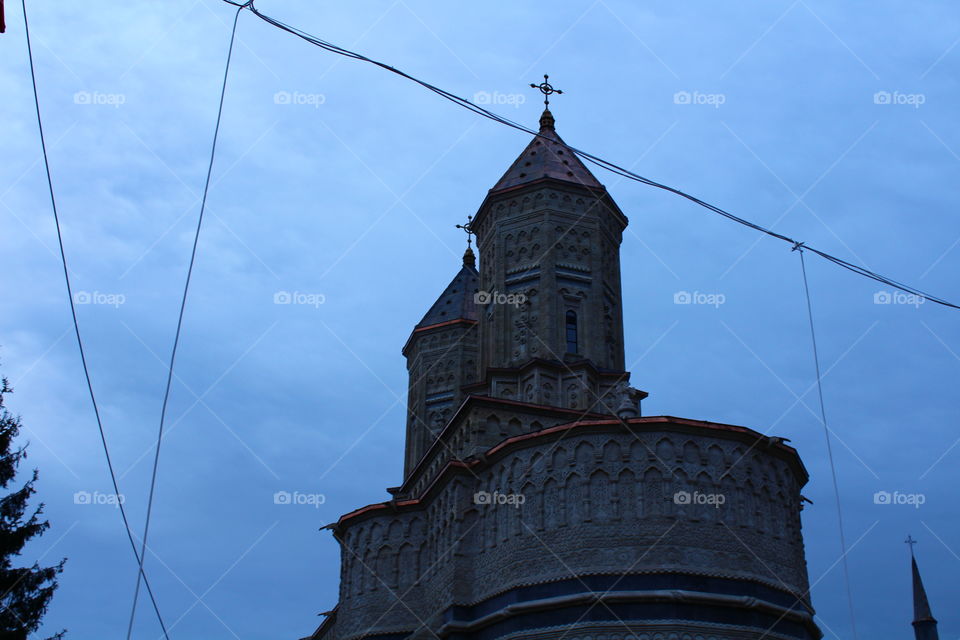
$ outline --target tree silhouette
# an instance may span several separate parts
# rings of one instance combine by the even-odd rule
[[[17,490],[0,498],[0,640],[24,640],[38,628],[58,585],[57,577],[62,571],[66,559],[51,567],[41,567],[36,562],[30,567],[13,567],[13,560],[21,554],[26,543],[35,537],[42,535],[50,526],[48,521],[40,519],[43,509],[42,502],[28,518],[24,519],[30,497],[36,492],[34,485],[39,473],[34,469],[30,480]],[[6,489],[15,478],[21,460],[26,458],[26,446],[13,447],[21,426],[20,418],[9,413],[4,404],[4,396],[13,391],[5,377],[0,384],[0,488]],[[47,639],[52,640],[63,638],[64,630]]]

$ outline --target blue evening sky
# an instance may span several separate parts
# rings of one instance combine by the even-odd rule
[[[308,634],[336,601],[339,547],[322,526],[358,506],[385,499],[400,479],[407,377],[400,349],[413,326],[459,268],[463,221],[529,140],[528,136],[479,118],[390,73],[324,52],[243,12],[240,21],[211,190],[186,317],[162,454],[147,567],[173,639],[295,638]],[[827,2],[823,0],[455,3],[398,0],[323,3],[258,0],[258,9],[330,41],[359,50],[533,126],[543,106],[529,86],[547,72],[564,93],[551,105],[564,140],[856,263],[955,301],[960,300],[960,132],[957,123],[960,12],[955,2]],[[28,3],[53,177],[92,375],[128,509],[140,530],[169,352],[207,165],[233,8],[215,0]],[[597,171],[631,221],[622,246],[627,356],[635,385],[651,393],[643,412],[739,424],[792,439],[811,474],[803,523],[814,605],[826,638],[853,638],[843,585],[833,489],[818,405],[798,254],[789,247],[668,194]],[[912,302],[809,254],[807,260],[848,543],[854,606],[861,638],[909,637],[911,614],[908,533],[912,533],[942,638],[960,635],[958,505],[960,336],[958,311]],[[7,2],[7,33],[0,36],[0,255],[0,370],[17,389],[8,406],[22,416],[51,530],[28,548],[23,562],[69,560],[43,631],[67,628],[73,639],[117,638],[125,633],[136,568],[116,510],[106,499],[110,486],[72,330],[39,146],[19,2]],[[146,602],[142,600],[134,637],[156,640],[161,634]],[[323,496],[323,504],[274,504],[279,491]],[[885,491],[921,504],[875,504],[874,495]],[[724,304],[674,304],[684,291]],[[274,304],[278,292],[296,293],[293,304]]]

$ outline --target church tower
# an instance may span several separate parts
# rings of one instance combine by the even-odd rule
[[[640,402],[647,394],[631,387],[625,365],[619,247],[628,220],[607,191],[559,136],[549,107],[541,115],[539,132],[484,197],[466,230],[476,235],[480,269],[469,247],[459,271],[414,328],[403,350],[410,376],[403,478],[388,500],[359,508],[329,526],[342,549],[339,601],[310,638],[317,640],[510,640],[666,638],[816,640],[823,636],[814,622],[801,530],[801,489],[809,477],[797,453],[781,438],[767,437],[749,428],[666,416],[641,416]]]
[[[473,251],[469,247],[464,256],[462,268],[414,329],[402,351],[407,360],[409,380],[406,445],[404,464],[405,477],[420,459],[463,399],[462,387],[476,381],[478,370],[477,306],[473,300],[478,291],[478,277]]]
[[[486,368],[517,367],[532,358],[569,362],[588,361],[599,370],[624,372],[624,355],[619,262],[619,245],[627,220],[599,182],[557,136],[553,114],[547,109],[540,119],[540,132],[489,192],[472,225],[477,232],[482,266],[481,284],[483,291],[517,296],[523,304],[498,304],[492,297],[481,317],[481,333],[486,346],[483,364]]]

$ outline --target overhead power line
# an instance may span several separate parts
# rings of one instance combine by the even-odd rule
[[[88,392],[92,403],[102,446],[118,507],[120,512],[126,534],[138,565],[138,583],[142,579],[147,591],[160,626],[163,630],[164,636],[168,638],[165,625],[152,589],[143,568],[143,560],[142,555],[146,550],[145,543],[139,553],[133,536],[118,484],[90,374],[78,321],[68,265],[53,185],[41,115],[26,5],[26,0],[21,0],[29,64],[35,102],[37,122],[50,199],[54,217],[61,259],[73,324]]]
[[[809,284],[805,264],[803,248],[799,245],[794,247],[800,255],[800,260],[810,331],[813,357],[814,361],[821,419],[824,429],[824,434],[831,472],[837,516],[843,575],[848,603],[848,608],[854,640],[858,640],[857,626],[847,557],[848,553],[838,478],[831,443],[830,430],[828,426],[823,391],[822,379]]]
[[[960,310],[959,305],[868,269],[854,264],[804,243],[738,216],[674,187],[652,180],[612,162],[578,148],[568,145],[571,151],[585,160],[608,171],[628,179],[675,194],[735,222],[797,247],[801,247],[849,271],[940,305]],[[261,20],[325,50],[345,57],[374,65],[413,82],[462,107],[488,119],[535,136],[544,137],[537,131],[500,115],[459,96],[418,78],[396,67],[328,42],[261,12],[256,8],[253,0],[245,3],[239,3],[232,0],[222,0],[240,9],[247,8]]]
[[[127,640],[131,639],[137,607],[145,552],[149,531],[158,472],[159,460],[167,410],[174,373],[174,366],[182,330],[185,310],[208,196],[223,110],[227,82],[240,12],[245,5],[240,4],[235,14],[226,60],[216,121],[209,157],[208,167],[194,236],[189,264],[182,294],[176,330],[168,367],[168,373],[162,405],[152,470],[137,578],[127,631]]]

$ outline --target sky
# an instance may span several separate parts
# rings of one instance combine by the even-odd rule
[[[400,350],[410,331],[460,267],[464,221],[529,140],[526,134],[486,121],[393,74],[322,51],[243,12],[240,16],[211,186],[186,312],[161,455],[146,567],[172,639],[296,638],[309,634],[336,601],[340,552],[326,525],[354,508],[386,499],[402,474],[406,371]],[[332,42],[363,52],[534,127],[543,105],[530,85],[547,73],[563,93],[550,104],[565,141],[855,263],[957,303],[960,262],[960,131],[957,127],[960,8],[954,3],[767,1],[446,3],[404,0],[340,3],[258,0],[259,10]],[[124,502],[140,535],[169,356],[206,172],[234,8],[215,0],[92,2],[29,4],[39,96],[80,327]],[[791,439],[810,473],[803,527],[816,619],[827,638],[854,638],[842,574],[836,505],[819,405],[799,257],[789,247],[670,194],[594,170],[631,221],[621,246],[627,355],[634,385],[649,392],[643,413],[732,423]],[[807,253],[806,261],[847,544],[853,609],[859,637],[910,637],[909,533],[917,540],[916,554],[943,638],[960,635],[958,501],[960,332],[957,311],[903,296]],[[123,636],[127,627],[137,569],[115,504],[74,337],[37,132],[20,3],[7,2],[7,33],[0,35],[0,301],[0,371],[15,388],[6,405],[19,416],[50,530],[25,550],[24,563],[68,561],[42,631],[81,640]],[[133,637],[160,640],[160,630],[147,602],[140,601]],[[278,491],[301,497],[275,504]]]

